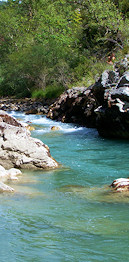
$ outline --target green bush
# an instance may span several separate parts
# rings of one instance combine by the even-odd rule
[[[34,90],[32,93],[32,98],[36,98],[38,99],[43,98],[47,98],[51,99],[52,98],[56,98],[64,91],[64,87],[60,86],[56,86],[50,85],[52,86],[47,86],[46,89],[42,90],[41,89],[39,90]]]

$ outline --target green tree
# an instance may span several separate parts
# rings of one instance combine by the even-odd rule
[[[66,1],[45,1],[43,0],[38,2],[33,0],[17,1],[9,0],[8,3],[1,12],[4,19],[0,22],[3,28],[8,21],[8,31],[1,33],[4,38],[8,37],[7,46],[9,50],[5,49],[6,61],[6,65],[3,71],[6,76],[5,84],[9,83],[7,90],[11,85],[12,93],[15,93],[18,88],[19,83],[24,85],[27,81],[28,88],[45,88],[47,84],[57,81],[57,73],[55,69],[60,60],[63,60],[65,64],[71,63],[71,52],[74,55],[78,40],[77,35],[80,29],[81,19],[79,11],[72,8],[70,4],[68,5]],[[6,47],[6,42],[4,40],[2,49]],[[14,20],[10,17],[15,13]],[[63,84],[66,81],[62,81]],[[15,83],[17,84],[15,89]],[[10,19],[11,21],[9,26]]]
[[[14,94],[30,95],[34,89],[40,89],[44,90],[47,86],[62,86],[66,88],[74,82],[77,82],[91,74],[90,71],[97,62],[108,54],[108,52],[117,51],[122,49],[128,51],[129,47],[128,30],[129,19],[128,14],[128,1],[124,0],[73,0],[37,0],[8,0],[7,3],[0,5],[0,42],[1,80],[0,84],[1,88],[1,94]]]

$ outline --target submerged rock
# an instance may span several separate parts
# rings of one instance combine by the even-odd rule
[[[8,170],[7,170],[2,166],[0,164],[0,193],[3,192],[14,192],[14,189],[11,187],[5,184],[6,181],[6,183],[10,180],[15,180],[19,179],[16,177],[22,174],[22,173],[19,169],[13,168],[12,168]]]
[[[0,193],[7,192],[14,192],[14,189],[11,187],[7,185],[2,182],[0,182]]]
[[[0,154],[0,165],[1,165],[7,169],[14,167],[18,168],[37,169],[45,169],[54,168],[58,167],[58,163],[51,157],[49,149],[43,142],[35,138],[32,138],[29,131],[18,121],[14,118],[10,116],[6,113],[4,111],[0,111],[0,116],[2,119],[2,121],[0,121],[0,149],[1,147]]]

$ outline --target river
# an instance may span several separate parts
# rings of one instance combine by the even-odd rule
[[[32,136],[40,139],[50,147],[50,151],[52,155],[60,164],[60,169],[45,171],[28,171],[24,170],[20,180],[9,184],[15,188],[15,193],[11,194],[0,194],[0,228],[1,232],[0,237],[0,262],[24,262],[81,262],[116,261],[127,262],[129,253],[129,195],[120,193],[112,192],[109,186],[115,178],[124,177],[129,177],[129,142],[121,140],[109,140],[100,137],[96,130],[53,121],[45,117],[34,115],[25,115],[22,113],[11,112],[12,115],[23,121],[30,121],[35,128],[32,132]],[[61,127],[59,131],[51,131],[52,125]]]

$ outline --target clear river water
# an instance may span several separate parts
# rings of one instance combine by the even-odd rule
[[[38,138],[50,147],[50,151],[52,155],[60,164],[60,168],[49,171],[23,171],[23,175],[15,182],[9,184],[15,189],[15,193],[8,194],[6,193],[0,195],[0,262],[7,262],[91,262],[106,261],[110,262],[114,261],[129,262],[129,195],[120,193],[113,192],[109,186],[115,178],[124,177],[129,177],[129,142],[122,140],[109,140],[100,137],[96,130],[68,124],[53,121],[45,117],[20,113],[11,112],[12,115],[25,122],[30,120],[35,129],[32,133],[32,136]],[[59,131],[51,131],[52,125],[61,127]]]

